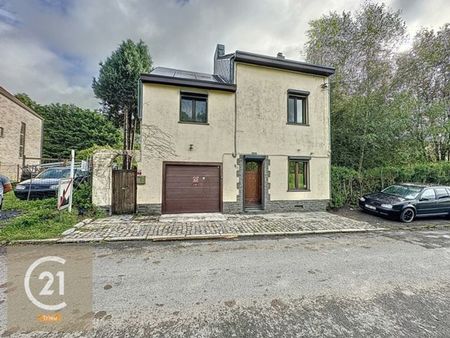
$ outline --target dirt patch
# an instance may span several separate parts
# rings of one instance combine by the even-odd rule
[[[20,215],[20,212],[18,211],[12,210],[14,211],[0,211],[0,226],[1,228],[4,224],[4,220],[5,221],[9,220]]]

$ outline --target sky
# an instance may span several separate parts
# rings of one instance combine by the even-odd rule
[[[217,43],[225,44],[226,53],[241,50],[275,56],[279,52],[283,52],[288,59],[304,60],[303,49],[309,22],[331,11],[355,11],[362,3],[358,0],[150,0],[0,0],[0,85],[13,93],[25,92],[38,103],[47,104],[53,102],[72,103],[85,108],[99,108],[99,103],[91,89],[92,79],[98,75],[100,61],[105,60],[123,40],[130,38],[136,41],[142,39],[149,47],[155,65],[208,73],[212,72],[213,54]],[[437,29],[450,21],[450,0],[385,0],[385,4],[392,9],[401,11],[406,22],[410,39],[420,27]]]

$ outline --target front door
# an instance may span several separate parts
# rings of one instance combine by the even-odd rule
[[[250,208],[255,207],[260,208],[262,204],[262,162],[253,160],[247,160],[245,164],[244,191],[244,197],[245,195],[244,204],[245,208]]]

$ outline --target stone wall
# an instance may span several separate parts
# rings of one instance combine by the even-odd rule
[[[114,159],[121,154],[121,151],[107,150],[99,150],[94,153],[92,163],[92,203],[97,206],[106,209],[110,211],[112,195],[112,171]]]

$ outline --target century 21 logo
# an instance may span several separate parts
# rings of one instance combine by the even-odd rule
[[[30,282],[33,271],[40,265],[44,263],[51,262],[55,262],[64,265],[66,260],[60,257],[56,256],[47,256],[36,260],[29,267],[26,272],[24,279],[24,286],[26,294],[29,300],[36,306],[44,310],[51,311],[57,311],[62,309],[68,305],[64,302],[55,305],[51,305],[45,304],[36,299],[32,293],[30,287]],[[54,294],[55,290],[55,285],[59,295],[62,296],[64,295],[64,271],[58,271],[54,274],[49,271],[42,271],[37,279],[44,280],[48,280],[44,286],[39,293],[40,296],[50,296]],[[55,275],[57,280],[55,282]]]

